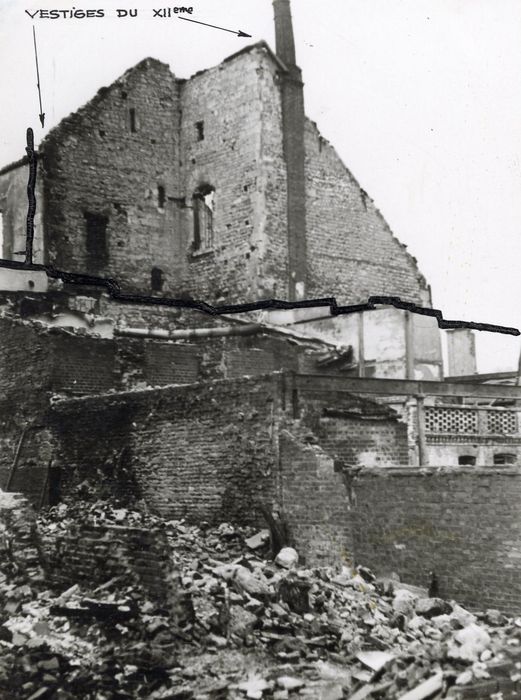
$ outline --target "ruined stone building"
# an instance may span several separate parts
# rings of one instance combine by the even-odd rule
[[[314,123],[305,117],[302,76],[296,63],[289,0],[275,0],[276,54],[262,41],[227,57],[220,65],[201,71],[187,80],[177,78],[167,65],[151,58],[144,59],[72,115],[61,121],[45,138],[39,150],[38,219],[36,223],[36,259],[67,270],[114,278],[127,290],[206,300],[210,303],[250,302],[260,299],[298,299],[336,296],[340,304],[364,303],[370,295],[393,295],[428,306],[429,289],[414,260],[392,233],[384,219]],[[24,247],[26,170],[23,160],[0,171],[0,207],[3,219],[2,258],[18,260]]]
[[[201,300],[213,305],[242,303],[268,299],[296,300],[335,297],[339,305],[363,304],[373,295],[395,296],[422,306],[430,306],[430,290],[414,259],[392,233],[381,214],[329,144],[305,115],[302,77],[296,61],[289,0],[275,0],[276,54],[263,41],[240,51],[213,68],[199,72],[186,81],[175,77],[168,66],[153,59],[144,59],[51,131],[40,146],[34,260],[59,269],[114,279],[126,293]],[[407,311],[386,308],[334,320],[326,308],[265,315],[255,320],[286,325],[310,321],[298,331],[353,348],[361,376],[440,379],[444,376],[438,327],[434,318],[411,316]],[[24,260],[27,164],[24,159],[0,170],[0,208],[2,219],[2,258],[10,260]],[[43,274],[29,274],[3,268],[0,273],[3,289],[47,292],[58,285]],[[96,296],[93,286],[81,293]],[[75,296],[78,288],[64,285]]]
[[[302,77],[296,61],[288,0],[275,0],[276,54],[262,41],[183,81],[175,77],[166,64],[146,58],[50,132],[39,149],[34,260],[56,269],[116,280],[122,289],[151,299],[124,304],[93,284],[67,284],[13,264],[24,261],[27,167],[24,160],[0,170],[2,258],[14,263],[0,273],[0,489],[24,492],[36,506],[79,497],[86,490],[140,500],[166,517],[217,522],[224,519],[261,524],[260,506],[282,508],[302,557],[320,563],[353,556],[376,568],[384,566],[422,584],[434,566],[444,592],[472,599],[477,577],[487,586],[500,569],[506,583],[495,603],[508,607],[511,593],[521,599],[519,538],[505,539],[504,533],[521,526],[519,515],[521,440],[521,387],[473,382],[472,338],[454,330],[449,345],[451,379],[445,380],[437,319],[385,304],[335,317],[327,309],[281,309],[225,317],[161,305],[166,298],[201,300],[216,305],[276,298],[292,301],[333,296],[343,305],[365,304],[370,296],[380,295],[430,307],[430,291],[416,264],[315,125],[305,118]],[[509,564],[499,566],[494,554],[497,549]],[[494,500],[484,505],[484,492]]]

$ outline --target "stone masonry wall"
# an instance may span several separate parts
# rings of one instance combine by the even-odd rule
[[[156,266],[171,272],[175,267],[179,252],[172,243],[179,235],[179,205],[176,201],[180,194],[179,161],[179,104],[178,85],[168,66],[152,59],[145,59],[108,88],[102,88],[86,106],[64,120],[48,134],[40,149],[45,175],[45,221],[47,260],[62,269],[114,277],[128,289],[137,288],[150,293],[152,268]],[[106,254],[89,255],[87,247],[85,214],[106,217]],[[160,207],[159,186],[164,190],[165,204]],[[166,274],[166,285],[170,286],[173,280]]]
[[[211,250],[189,254],[193,213],[187,208],[185,216],[186,237],[183,255],[187,256],[186,288],[192,296],[213,303],[252,301],[258,298],[286,297],[287,291],[287,249],[285,183],[281,128],[280,97],[277,81],[276,66],[263,45],[256,45],[253,49],[236,54],[217,66],[193,76],[182,88],[182,115],[181,134],[184,187],[187,207],[191,207],[191,194],[200,186],[209,185],[215,188],[214,211],[214,244]],[[196,123],[204,124],[204,139],[199,139]]]
[[[176,80],[168,66],[153,59],[145,59],[50,132],[40,148],[43,162],[47,260],[65,269],[114,277],[127,289],[151,294],[152,268],[162,270],[162,289],[154,293],[189,297],[217,304],[289,297],[287,177],[283,145],[281,97],[282,67],[262,41],[229,57],[219,65],[196,74],[188,80]],[[333,296],[341,303],[365,302],[370,295],[392,295],[429,305],[428,288],[413,259],[396,239],[375,206],[312,123],[306,121],[304,138],[306,153],[306,213],[307,298]],[[214,188],[213,242],[193,250],[193,195],[202,188]],[[96,230],[105,228],[106,243],[93,252],[87,241],[88,220]]]
[[[280,124],[280,100],[276,65],[262,44],[236,54],[214,68],[196,74],[188,81],[177,81],[167,66],[153,59],[145,59],[49,133],[41,148],[45,172],[45,220],[49,261],[64,269],[114,277],[125,289],[151,293],[151,269],[158,266],[163,272],[163,292],[215,302],[252,301],[261,287],[260,297],[287,296],[287,257],[285,185]],[[193,251],[193,194],[204,185],[214,188],[213,245]],[[92,256],[88,251],[85,214],[106,218],[106,250]]]
[[[350,477],[354,503],[351,510],[355,558],[357,562],[371,567],[378,573],[397,572],[403,581],[428,587],[431,570],[435,572],[439,582],[441,595],[456,599],[463,605],[477,609],[498,608],[510,613],[521,614],[521,471],[514,468],[495,469],[471,467],[447,468],[368,469]]]
[[[315,124],[308,121],[306,125],[307,216],[308,282],[307,297],[335,296],[339,303],[348,304],[364,302],[372,295],[394,295],[406,300],[430,305],[426,283],[415,261],[396,238],[368,195],[364,192],[340,159],[333,148],[320,134]]]

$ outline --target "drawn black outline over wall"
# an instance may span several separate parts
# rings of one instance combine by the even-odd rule
[[[395,296],[369,296],[367,303],[348,305],[338,305],[335,297],[328,297],[289,302],[277,299],[269,299],[246,303],[213,306],[204,301],[124,293],[116,279],[60,270],[51,265],[33,263],[34,218],[36,209],[36,198],[35,193],[37,166],[37,154],[34,149],[34,136],[32,128],[28,128],[26,149],[29,167],[29,178],[27,187],[28,201],[25,262],[0,259],[0,267],[17,270],[45,272],[50,279],[58,279],[65,283],[102,288],[114,299],[122,303],[183,308],[198,310],[213,316],[274,309],[281,310],[320,307],[329,307],[330,315],[335,316],[377,309],[376,305],[387,305],[417,314],[436,318],[439,329],[452,329],[463,328],[519,336],[521,332],[517,328],[477,322],[444,319],[441,310],[419,306]]]

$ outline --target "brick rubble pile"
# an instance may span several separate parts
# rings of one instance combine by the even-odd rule
[[[179,521],[161,522],[158,518],[103,503],[57,507],[40,517],[38,526],[42,543],[80,519],[164,527],[175,573],[176,600],[151,601],[131,571],[95,586],[83,581],[61,589],[49,588],[41,579],[28,581],[23,570],[9,564],[9,531],[2,531],[0,567],[0,697],[13,700],[149,698],[153,700],[262,699],[305,698],[327,700],[378,698],[409,700],[446,697],[507,699],[521,696],[521,620],[493,611],[471,613],[454,602],[428,596],[427,591],[400,583],[395,576],[378,579],[365,567],[307,568],[298,565],[298,553],[287,546],[271,558],[269,531],[256,532],[227,524],[195,527]]]

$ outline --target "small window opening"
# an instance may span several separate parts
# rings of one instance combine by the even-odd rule
[[[214,201],[215,191],[213,187],[206,185],[197,190],[194,194],[192,199],[193,205],[193,251],[208,250],[213,248],[213,223]]]
[[[510,453],[498,453],[494,454],[493,461],[494,465],[511,465],[515,464],[517,460],[517,455]]]
[[[157,190],[157,198],[158,206],[160,209],[164,209],[165,205],[166,198],[165,187],[161,185],[158,185]]]
[[[87,261],[90,269],[98,269],[104,266],[108,261],[107,237],[106,233],[108,221],[108,217],[103,215],[85,212],[84,216],[86,224],[86,243]]]
[[[131,108],[129,109],[130,129],[131,133],[136,133],[137,129],[136,122],[136,112],[135,108]]]
[[[200,141],[204,140],[204,121],[199,121],[195,123],[195,126],[197,134],[197,140]]]
[[[151,271],[151,287],[153,291],[162,291],[163,285],[163,272],[160,268],[154,267]]]
[[[121,94],[122,99],[127,99],[127,93],[126,91],[122,91]]]
[[[458,465],[463,466],[475,466],[476,464],[476,457],[473,455],[460,455],[458,458]]]

